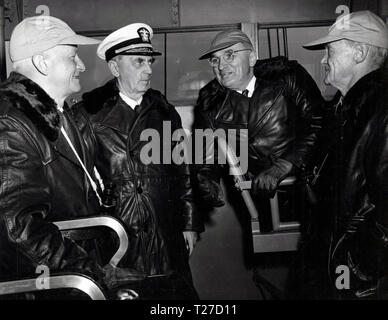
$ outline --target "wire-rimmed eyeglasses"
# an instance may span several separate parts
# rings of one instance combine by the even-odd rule
[[[235,57],[235,53],[242,51],[248,51],[246,50],[252,51],[252,49],[246,48],[247,49],[233,50],[228,50],[224,52],[222,56],[220,57],[212,57],[208,59],[209,63],[212,67],[214,67],[218,66],[220,61],[221,57],[224,59],[225,62],[229,63],[233,62],[233,61]]]

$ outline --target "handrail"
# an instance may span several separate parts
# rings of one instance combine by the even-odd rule
[[[88,295],[92,300],[107,300],[102,290],[93,280],[86,276],[77,274],[72,275],[63,275],[51,276],[47,277],[49,288],[47,289],[61,289],[66,288],[73,289],[77,289]],[[45,289],[39,288],[36,284],[37,279],[35,277],[30,279],[25,279],[13,281],[0,282],[0,295],[5,295],[40,291]]]
[[[224,154],[230,169],[230,173],[233,177],[235,183],[235,187],[240,191],[249,213],[251,216],[252,222],[255,222],[258,226],[258,212],[250,193],[248,190],[252,188],[252,181],[247,181],[244,176],[239,165],[239,162],[235,153],[233,149],[228,147],[226,140],[218,136],[218,146]],[[296,221],[294,222],[280,222],[279,211],[277,192],[276,191],[274,198],[270,199],[271,212],[273,225],[273,230],[278,231],[294,229],[299,229],[300,223]],[[296,178],[292,176],[285,178],[278,186],[286,186],[294,184],[296,180]]]
[[[252,220],[258,220],[258,211],[248,190],[241,188],[241,184],[247,183],[241,169],[236,155],[233,149],[229,147],[225,139],[218,136],[218,146],[224,154],[230,170],[230,175],[232,175],[235,183],[236,188],[240,190],[244,201],[247,207],[248,211],[251,216]]]
[[[92,217],[61,221],[53,222],[61,231],[72,229],[78,229],[90,227],[104,226],[113,229],[117,234],[120,240],[119,248],[110,260],[110,264],[116,267],[126,252],[128,248],[128,242],[129,244],[128,236],[124,227],[120,221],[113,217],[109,216],[98,216],[96,217]]]

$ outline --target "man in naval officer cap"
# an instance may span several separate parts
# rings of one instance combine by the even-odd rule
[[[140,141],[140,136],[144,130],[150,129],[159,134],[158,146],[160,151],[153,155],[162,162],[166,152],[171,154],[176,142],[172,141],[171,148],[166,149],[164,141],[171,138],[171,134],[163,136],[163,123],[171,125],[171,131],[182,128],[180,117],[175,109],[160,92],[150,88],[154,56],[162,55],[152,45],[153,29],[145,23],[133,23],[117,30],[106,37],[97,48],[97,56],[106,61],[114,78],[101,87],[83,95],[83,99],[75,109],[80,111],[77,116],[79,126],[89,146],[89,151],[95,156],[96,164],[105,185],[112,182],[116,185],[115,192],[117,203],[114,214],[125,223],[130,235],[129,248],[122,265],[131,267],[149,275],[148,280],[139,283],[139,290],[143,297],[151,299],[194,299],[198,297],[193,285],[188,259],[194,248],[197,238],[197,233],[203,229],[191,200],[191,188],[189,172],[187,165],[168,164],[155,162],[145,163],[142,159],[141,149],[149,142]],[[86,126],[86,118],[90,119],[92,126]]]

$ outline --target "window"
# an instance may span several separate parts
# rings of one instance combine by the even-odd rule
[[[332,98],[336,91],[336,89],[330,86],[326,86],[323,81],[325,74],[320,62],[323,56],[324,52],[323,50],[313,51],[304,49],[302,45],[319,38],[327,34],[328,26],[319,26],[317,27],[298,27],[276,28],[268,28],[259,29],[258,35],[259,39],[259,59],[264,59],[275,56],[288,54],[289,59],[297,60],[310,74],[316,82],[321,91],[323,96],[327,99]],[[284,36],[286,40],[287,45],[285,50]]]

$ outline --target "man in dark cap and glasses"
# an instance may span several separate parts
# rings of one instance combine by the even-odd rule
[[[271,230],[272,226],[269,220],[269,198],[273,196],[282,180],[292,174],[300,174],[306,170],[308,159],[314,144],[319,126],[319,113],[323,101],[320,92],[313,79],[301,65],[284,57],[280,57],[264,60],[257,60],[256,53],[248,36],[240,30],[225,30],[216,35],[209,48],[199,59],[207,59],[216,77],[200,90],[195,110],[194,128],[223,129],[227,131],[231,129],[248,129],[248,137],[238,136],[237,139],[248,139],[248,155],[240,155],[240,157],[248,157],[248,177],[253,179],[252,192],[255,200],[259,203],[262,230]],[[203,201],[212,207],[222,206],[224,202],[219,182],[223,171],[223,166],[208,164],[197,164],[195,168],[198,192]]]

